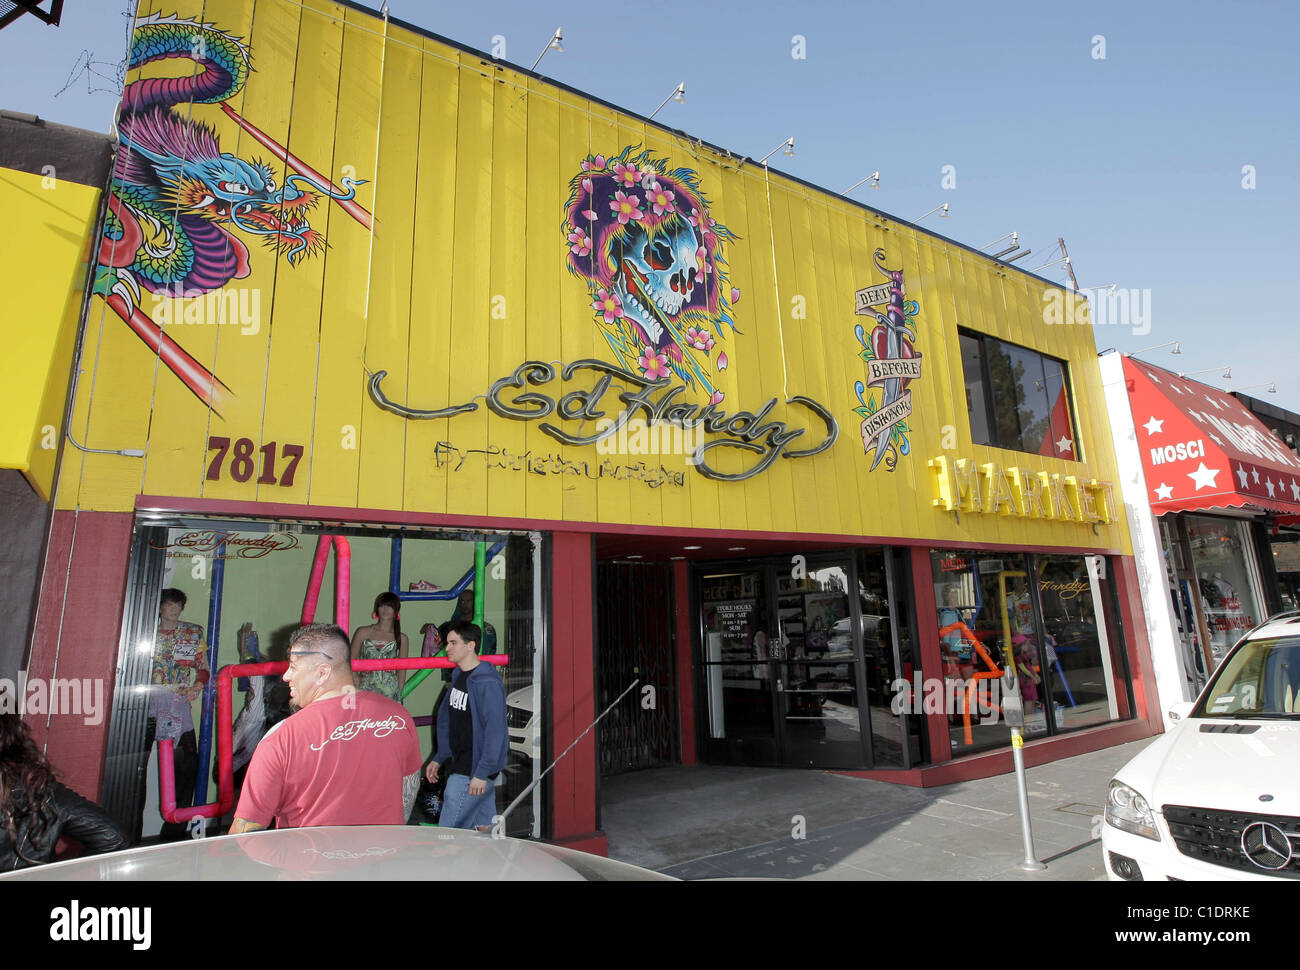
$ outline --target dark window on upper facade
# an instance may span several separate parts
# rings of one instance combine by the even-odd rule
[[[1072,417],[1068,373],[1065,363],[1029,349],[977,333],[962,331],[959,335],[963,367],[967,411],[973,442],[1023,452],[1076,460],[1080,458]]]

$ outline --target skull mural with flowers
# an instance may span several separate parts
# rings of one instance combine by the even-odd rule
[[[729,360],[717,343],[736,328],[729,311],[740,295],[728,282],[721,247],[737,237],[712,218],[696,172],[683,168],[669,169],[667,160],[628,145],[617,157],[588,156],[571,182],[563,229],[569,248],[567,261],[570,271],[587,282],[597,323],[621,366],[652,379],[676,379],[715,403],[723,399],[717,385],[717,373],[726,368]]]

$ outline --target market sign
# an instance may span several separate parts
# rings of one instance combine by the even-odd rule
[[[1015,516],[1084,523],[1107,523],[1118,520],[1118,508],[1112,483],[1073,475],[1064,475],[1014,467],[1007,468],[997,463],[980,464],[969,458],[954,459],[945,455],[930,460],[935,490],[932,504],[947,511]]]

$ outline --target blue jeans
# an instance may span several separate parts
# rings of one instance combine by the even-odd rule
[[[471,796],[468,792],[470,777],[462,774],[453,774],[447,779],[439,822],[439,827],[466,828],[470,829],[480,826],[491,828],[496,805],[495,788],[491,780],[487,781],[486,791],[481,796]]]

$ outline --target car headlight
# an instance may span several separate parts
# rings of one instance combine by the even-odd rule
[[[1154,813],[1143,796],[1133,789],[1118,781],[1112,780],[1109,788],[1105,816],[1107,823],[1121,830],[1159,841],[1160,836],[1155,824]]]

